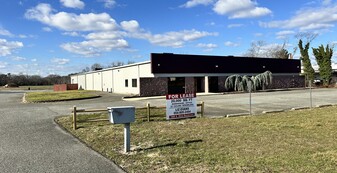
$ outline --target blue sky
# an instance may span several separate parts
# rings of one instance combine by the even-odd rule
[[[337,44],[336,30],[337,14],[337,0],[306,0],[284,1],[258,0],[150,0],[143,1],[113,0],[30,0],[13,1],[2,0],[0,8],[0,73],[39,75],[45,76],[51,74],[66,75],[70,73],[80,72],[84,68],[94,63],[109,64],[115,61],[129,61],[140,62],[149,60],[151,52],[160,53],[164,52],[188,54],[231,55],[241,56],[247,51],[253,41],[264,41],[268,46],[281,45],[286,41],[288,51],[292,52],[298,41],[293,35],[302,32],[318,33],[317,38],[313,41],[311,46],[316,47],[321,44]],[[297,51],[295,58],[299,56]]]

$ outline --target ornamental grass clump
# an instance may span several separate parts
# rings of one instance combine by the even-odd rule
[[[229,76],[225,81],[225,87],[227,91],[243,91],[248,92],[249,90],[249,88],[251,88],[251,91],[261,90],[262,89],[263,90],[272,84],[272,74],[270,71],[266,71],[266,72],[259,74],[255,76],[249,77],[245,75],[243,76],[237,75],[237,74]],[[252,86],[249,87],[249,84],[250,85]]]

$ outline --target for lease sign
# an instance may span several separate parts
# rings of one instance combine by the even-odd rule
[[[177,119],[190,118],[195,117],[197,113],[196,102],[196,93],[186,93],[184,94],[170,94],[166,95],[166,118],[169,120]]]

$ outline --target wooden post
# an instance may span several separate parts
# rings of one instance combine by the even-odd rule
[[[201,101],[201,117],[205,116],[204,115],[204,101]]]
[[[77,112],[76,113],[77,109],[76,111],[76,106],[73,106],[73,129],[76,130],[77,128],[76,120]]]
[[[147,106],[147,119],[149,123],[150,121],[150,103],[148,102],[146,106]]]

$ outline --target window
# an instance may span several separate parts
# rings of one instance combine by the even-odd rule
[[[128,79],[125,79],[125,87],[128,87]]]
[[[132,87],[137,87],[137,79],[132,79]]]

